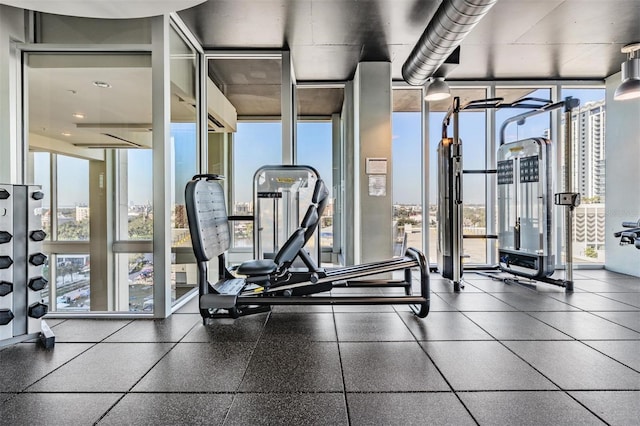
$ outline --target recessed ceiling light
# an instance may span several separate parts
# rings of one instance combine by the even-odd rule
[[[62,132],[61,134],[66,137],[70,137],[71,135],[71,133],[67,132]]]
[[[102,88],[109,88],[113,87],[108,83],[103,81],[94,81],[93,84],[94,86]]]
[[[84,119],[85,117],[86,116],[82,113],[73,113],[72,116],[79,119]]]

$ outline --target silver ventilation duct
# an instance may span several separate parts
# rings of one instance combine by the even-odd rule
[[[402,74],[405,81],[412,85],[422,85],[440,66],[461,42],[464,38],[498,0],[444,0],[427,26],[420,39],[403,65]]]

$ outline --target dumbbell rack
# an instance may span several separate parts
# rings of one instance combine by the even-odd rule
[[[0,184],[0,347],[38,337],[46,348],[52,348],[55,342],[55,337],[42,317],[48,312],[48,305],[42,301],[41,292],[49,283],[42,275],[43,267],[48,257],[42,253],[42,242],[47,236],[42,229],[41,216],[42,199],[44,195],[39,186]]]

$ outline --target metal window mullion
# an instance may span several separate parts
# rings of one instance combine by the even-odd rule
[[[487,235],[497,235],[496,223],[497,201],[497,174],[487,174],[485,178],[485,229]],[[495,108],[491,108],[486,111],[486,139],[485,166],[487,170],[496,168],[496,158],[497,154],[496,143],[496,112]],[[489,265],[493,265],[497,264],[497,240],[492,238],[487,238],[486,243],[486,255],[485,262]],[[487,92],[487,98],[495,98],[495,85],[491,84],[486,88]]]
[[[154,212],[153,235],[154,287],[153,291],[154,307],[154,318],[164,318],[171,314],[171,250],[170,201],[171,187],[170,176],[166,172],[171,169],[170,152],[170,57],[169,34],[169,15],[164,15],[152,18],[152,91],[154,95],[152,99],[153,147],[152,165],[153,169],[153,206]]]
[[[425,86],[420,86],[420,97],[422,101],[421,116],[421,129],[422,133],[421,138],[422,162],[421,169],[422,195],[421,199],[422,211],[422,250],[428,262],[429,256],[430,230],[429,225],[429,183],[430,179],[429,172],[430,151],[429,126],[429,119],[430,109],[429,102],[424,99],[425,91]]]

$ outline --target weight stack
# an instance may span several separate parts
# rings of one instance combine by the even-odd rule
[[[48,306],[42,299],[41,294],[48,284],[43,275],[43,269],[47,261],[47,256],[42,253],[42,245],[46,235],[42,229],[41,216],[43,195],[39,186],[29,185],[0,185],[0,345],[21,341],[37,335],[44,329],[48,329],[41,318],[48,312]],[[51,340],[48,346],[52,346]]]

